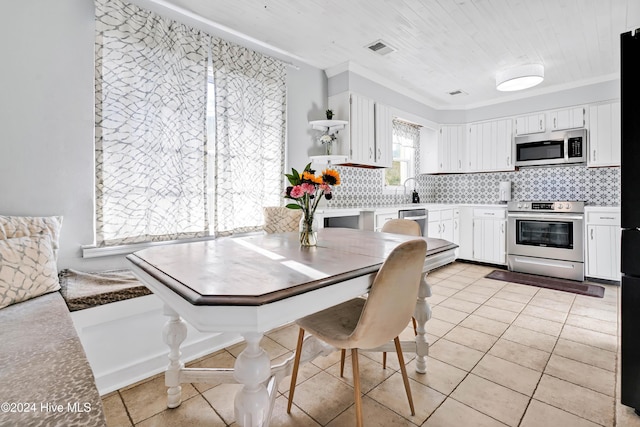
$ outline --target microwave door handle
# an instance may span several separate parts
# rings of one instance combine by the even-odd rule
[[[568,162],[569,160],[569,139],[567,134],[565,134],[564,139],[564,158],[565,162]]]

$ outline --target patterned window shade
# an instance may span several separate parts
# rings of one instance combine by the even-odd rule
[[[281,62],[241,47],[214,38],[204,33],[119,0],[96,0],[96,239],[99,246],[200,237],[212,234],[227,234],[257,229],[262,223],[262,206],[280,204],[284,159],[285,72]]]
[[[262,206],[280,206],[283,190],[286,88],[286,71],[283,63],[272,58],[220,39],[212,42],[212,68],[215,91],[215,146],[211,147],[212,171],[212,210],[211,219],[216,236],[242,232],[261,230],[264,223]]]

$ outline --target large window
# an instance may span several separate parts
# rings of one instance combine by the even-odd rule
[[[96,238],[98,246],[219,235],[256,230],[262,225],[262,206],[278,204],[283,190],[285,117],[285,69],[282,62],[222,40],[119,0],[97,0],[96,5]]]
[[[407,179],[415,177],[416,147],[419,141],[419,127],[415,125],[397,119],[393,119],[393,131],[392,135],[393,151],[392,167],[385,170],[384,175],[384,184],[385,192],[397,193],[399,191],[404,191],[403,185]]]

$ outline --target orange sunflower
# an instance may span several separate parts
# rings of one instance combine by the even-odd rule
[[[322,173],[322,175],[321,180],[330,185],[340,185],[340,176],[339,172],[333,169],[325,169]]]

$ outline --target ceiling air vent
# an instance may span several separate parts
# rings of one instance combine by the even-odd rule
[[[378,54],[382,56],[386,55],[397,50],[382,40],[378,40],[376,41],[371,43],[366,46],[369,49],[373,52]]]
[[[447,93],[452,96],[463,95],[467,95],[469,94],[459,89],[457,90],[452,91]]]

